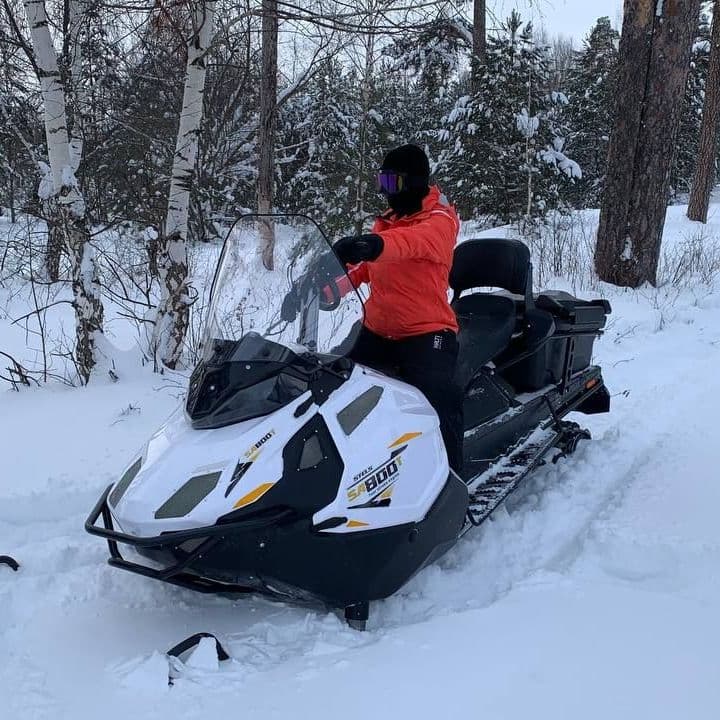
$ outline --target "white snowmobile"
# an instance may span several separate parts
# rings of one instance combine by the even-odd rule
[[[517,240],[472,239],[457,246],[450,280],[461,333],[457,379],[465,389],[465,468],[462,478],[450,470],[436,414],[418,389],[346,358],[362,322],[363,302],[359,292],[340,297],[334,281],[346,272],[318,227],[309,219],[292,216],[249,216],[240,219],[228,234],[215,276],[202,346],[203,358],[191,376],[186,402],[152,437],[116,483],[106,489],[86,522],[86,530],[109,541],[110,565],[205,593],[260,592],[285,599],[318,601],[343,610],[351,626],[364,629],[370,601],[389,596],[454,545],[465,531],[480,524],[550,452],[571,454],[579,440],[590,436],[576,424],[562,419],[570,412],[597,413],[609,411],[609,397],[599,368],[590,364],[593,343],[611,309],[605,300],[585,302],[559,292],[532,294],[532,271],[527,247]],[[254,254],[260,238],[275,240],[276,269],[267,271]],[[292,319],[282,305],[291,288],[298,302]],[[120,545],[132,548],[140,557],[132,560],[120,555]]]

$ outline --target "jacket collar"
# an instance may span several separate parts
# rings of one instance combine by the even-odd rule
[[[392,209],[389,209],[377,218],[383,222],[392,224],[398,222],[413,222],[425,218],[441,201],[441,193],[439,189],[436,185],[431,185],[428,194],[423,198],[421,208],[418,212],[398,218]]]

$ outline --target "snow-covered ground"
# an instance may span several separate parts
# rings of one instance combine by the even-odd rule
[[[603,288],[615,308],[607,331],[595,350],[614,400],[610,415],[581,418],[595,436],[571,458],[541,470],[527,489],[480,531],[469,535],[439,563],[420,574],[398,595],[373,607],[369,632],[356,634],[334,615],[250,598],[236,601],[196,594],[108,568],[104,543],[84,533],[83,521],[98,496],[180,399],[180,385],[127,361],[116,384],[101,376],[83,390],[53,385],[15,393],[0,387],[0,553],[12,553],[23,565],[18,574],[0,565],[0,719],[168,718],[327,718],[632,718],[716,720],[720,714],[720,436],[715,410],[720,391],[720,282],[634,292]],[[234,660],[219,667],[201,661],[170,688],[164,651],[183,637],[204,629],[226,640]],[[9,320],[29,311],[0,289],[0,307],[12,307],[7,319],[0,311],[0,347],[22,355],[26,338]],[[666,244],[678,244],[695,231],[672,207]],[[131,347],[131,336],[116,322],[114,342]]]

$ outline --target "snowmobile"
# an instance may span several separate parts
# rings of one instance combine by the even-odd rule
[[[149,440],[118,480],[105,490],[86,521],[86,531],[108,540],[111,566],[183,587],[210,593],[261,593],[285,600],[321,603],[343,612],[351,627],[364,629],[371,601],[388,597],[453,546],[464,533],[482,523],[550,454],[571,454],[588,432],[564,418],[572,411],[589,414],[609,412],[610,398],[599,368],[591,364],[592,347],[611,310],[607,300],[583,301],[561,292],[533,293],[530,253],[521,241],[509,239],[470,239],[457,246],[449,282],[460,327],[457,381],[464,389],[464,469],[461,477],[450,469],[436,414],[420,391],[385,372],[355,364],[348,357],[363,319],[363,289],[341,296],[336,281],[346,273],[319,227],[308,218],[293,216],[246,216],[237,221],[227,236],[215,274],[201,348],[202,358],[191,376],[185,403]],[[275,268],[268,271],[254,253],[261,240],[275,242]],[[286,312],[289,293],[297,301],[293,313]]]

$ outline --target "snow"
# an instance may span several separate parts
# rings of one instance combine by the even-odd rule
[[[614,400],[610,415],[577,417],[594,435],[572,457],[539,470],[530,484],[482,529],[468,534],[446,557],[417,576],[395,597],[373,605],[368,633],[355,633],[333,613],[250,598],[235,600],[192,593],[107,567],[107,546],[84,532],[83,521],[99,495],[181,399],[183,377],[155,375],[134,356],[132,331],[109,310],[113,342],[120,346],[117,384],[100,374],[84,389],[52,384],[15,393],[0,384],[0,440],[6,472],[0,473],[0,553],[12,553],[22,564],[18,574],[0,565],[0,717],[21,720],[163,718],[194,720],[221,714],[267,720],[292,717],[543,718],[633,718],[714,720],[720,715],[720,628],[717,618],[720,601],[719,436],[714,400],[720,392],[720,283],[716,280],[632,291],[603,286],[582,294],[608,297],[615,311],[595,352]],[[10,320],[28,311],[23,295],[0,287],[0,347],[28,363],[33,359],[22,330]],[[717,204],[706,227],[685,220],[682,207],[670,208],[665,239],[668,254],[694,236],[720,237]],[[218,663],[213,641],[204,641],[187,661],[173,663],[173,686],[165,650],[199,630],[215,633],[231,652],[232,661]],[[69,322],[68,307],[61,305],[47,312],[52,323]],[[543,283],[571,290],[570,280]]]
[[[523,108],[521,112],[516,115],[516,124],[517,128],[525,138],[531,138],[535,136],[539,127],[540,122],[538,116],[529,116],[527,109]]]
[[[625,240],[624,248],[621,257],[622,260],[628,262],[632,260],[634,256],[633,253],[633,247],[632,240],[629,236]]]

